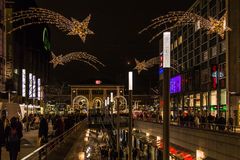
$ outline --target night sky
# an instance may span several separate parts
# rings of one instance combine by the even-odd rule
[[[159,49],[158,42],[157,40],[150,44],[147,42],[153,36],[154,32],[146,32],[143,34],[139,35],[138,32],[147,25],[150,24],[150,20],[171,11],[178,10],[187,10],[195,0],[127,0],[116,1],[114,0],[49,0],[36,0],[39,7],[46,8],[56,12],[58,12],[68,18],[73,17],[81,21],[90,14],[93,16],[88,27],[96,34],[88,36],[84,45],[78,36],[67,36],[62,32],[55,28],[54,26],[50,27],[51,31],[51,50],[56,54],[65,54],[74,51],[85,51],[99,58],[106,66],[105,68],[99,66],[100,71],[98,72],[89,66],[81,62],[72,62],[63,66],[59,66],[53,70],[51,79],[72,84],[80,84],[80,83],[95,79],[101,79],[106,83],[114,83],[127,84],[127,72],[135,66],[134,58],[141,60],[151,58],[158,55]],[[141,75],[137,75],[136,70],[134,73],[136,88],[140,90],[144,88],[152,87],[156,84],[158,75],[157,68],[154,68],[147,72],[145,70]]]

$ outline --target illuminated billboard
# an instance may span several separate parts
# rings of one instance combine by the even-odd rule
[[[182,80],[181,75],[177,75],[179,76],[176,76],[170,79],[170,94],[177,93],[181,92],[181,78]]]
[[[22,69],[22,97],[26,97],[26,70],[24,69]]]

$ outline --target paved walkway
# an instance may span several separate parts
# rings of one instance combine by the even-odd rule
[[[23,131],[23,136],[21,140],[21,147],[20,151],[18,155],[18,159],[20,159],[24,157],[39,147],[39,143],[37,142],[39,141],[38,136],[38,129],[34,130],[31,130],[28,132]],[[9,153],[7,152],[5,147],[3,147],[2,150],[2,159],[5,160],[9,160]],[[50,122],[49,124],[49,133],[53,132],[52,131],[52,126]]]

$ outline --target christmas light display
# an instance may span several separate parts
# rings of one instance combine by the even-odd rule
[[[15,31],[31,25],[38,24],[50,24],[54,25],[59,29],[64,32],[68,32],[67,35],[78,35],[84,43],[86,39],[86,36],[90,34],[94,34],[94,32],[89,29],[88,28],[89,22],[91,18],[91,14],[87,17],[81,22],[73,18],[70,20],[62,15],[58,13],[46,9],[40,8],[30,8],[30,9],[22,11],[14,12],[11,17],[8,17],[1,22],[9,22],[14,27],[7,33],[9,34]]]
[[[103,66],[105,66],[104,64],[99,61],[96,57],[91,55],[84,52],[72,52],[63,56],[62,54],[58,56],[56,56],[52,51],[52,60],[49,62],[52,63],[54,68],[58,65],[64,65],[64,64],[74,60],[79,61],[80,61],[84,62],[93,67],[97,70],[99,69],[94,65],[97,63]]]
[[[138,71],[138,74],[142,73],[140,72],[144,70],[148,71],[147,70],[155,65],[160,64],[160,62],[159,57],[155,57],[153,58],[152,58],[146,61],[147,60],[144,60],[141,62],[136,59],[135,58],[136,65],[134,69]]]
[[[146,61],[147,60],[144,60],[141,62],[136,59],[135,58],[136,67],[135,65],[134,69],[137,70],[137,71],[139,75],[143,70],[147,71],[150,67],[151,68],[156,65],[161,65],[159,64],[163,62],[160,61],[160,57],[158,56],[153,58],[152,58]],[[179,66],[176,60],[171,59],[171,68],[177,71],[178,72],[179,72],[176,68]]]
[[[152,28],[153,29],[160,28],[160,32],[153,36],[150,42],[159,36],[164,32],[170,30],[171,30],[177,27],[189,24],[193,24],[197,25],[199,29],[204,29],[208,31],[207,33],[209,34],[216,33],[222,38],[224,38],[225,34],[225,32],[231,31],[231,27],[230,29],[226,24],[227,15],[227,11],[219,20],[212,17],[210,17],[207,19],[194,13],[190,12],[181,11],[177,11],[175,12],[169,12],[167,15],[161,16],[157,18],[152,20],[153,23],[148,26],[139,32],[140,34],[145,31]]]

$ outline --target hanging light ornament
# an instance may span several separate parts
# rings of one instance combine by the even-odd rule
[[[138,71],[138,74],[142,73],[140,72],[144,70],[147,71],[147,70],[155,65],[160,64],[160,62],[159,57],[155,57],[153,58],[152,58],[146,61],[147,60],[144,60],[141,62],[136,59],[135,58],[136,65],[134,69]]]
[[[146,61],[147,60],[144,60],[141,62],[136,59],[135,58],[136,67],[135,65],[134,69],[137,70],[138,74],[140,74],[143,70],[147,71],[150,68],[154,67],[156,65],[160,65],[161,61],[160,62],[160,57],[158,56],[156,57],[154,57]],[[176,60],[171,59],[171,64],[172,64],[171,68],[177,71],[178,72],[179,72],[176,68],[180,66],[183,68],[182,65],[179,65]]]
[[[46,9],[40,8],[30,8],[30,9],[22,11],[14,12],[11,17],[9,17],[3,20],[3,22],[8,22],[12,24],[13,24],[13,28],[9,31],[7,33],[9,34],[15,31],[34,24],[50,24],[54,25],[59,29],[64,32],[68,32],[67,35],[78,35],[84,43],[87,35],[94,34],[94,32],[89,29],[88,28],[89,22],[91,18],[91,15],[88,16],[81,22],[73,18],[70,20],[67,18],[58,13]]]
[[[85,62],[86,63],[91,66],[97,70],[99,69],[94,65],[97,63],[103,66],[106,66],[98,60],[97,57],[91,55],[86,53],[87,52],[72,52],[63,56],[62,54],[58,56],[56,56],[52,51],[52,60],[48,63],[52,63],[54,68],[58,65],[64,65],[64,64],[74,60],[79,61]]]
[[[219,20],[212,17],[210,17],[207,19],[203,17],[191,12],[180,11],[176,11],[174,12],[170,12],[166,15],[158,17],[158,18],[152,20],[153,23],[148,26],[139,32],[140,34],[145,31],[152,28],[153,29],[160,28],[161,30],[160,32],[153,36],[151,40],[149,42],[153,41],[154,39],[158,37],[164,32],[168,30],[171,30],[177,27],[189,24],[193,24],[198,25],[199,28],[204,29],[208,31],[207,33],[210,34],[216,33],[223,39],[225,35],[225,32],[231,31],[231,27],[230,29],[226,24],[227,15],[227,11]],[[170,24],[175,23],[174,26]]]

